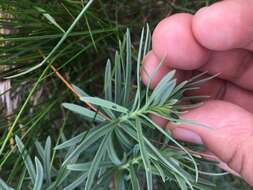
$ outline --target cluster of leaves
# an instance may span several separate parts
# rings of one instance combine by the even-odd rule
[[[14,110],[6,116],[5,102],[1,102],[0,129],[0,167],[2,176],[9,176],[8,173],[14,175],[18,172],[20,168],[18,163],[19,159],[13,159],[15,155],[9,145],[9,141],[14,132],[16,134],[24,133],[23,137],[26,145],[31,145],[37,134],[41,137],[44,131],[48,131],[44,137],[51,134],[56,139],[60,132],[56,128],[64,123],[65,117],[62,110],[58,109],[59,105],[68,94],[66,89],[58,79],[54,75],[53,71],[49,72],[48,63],[53,64],[60,71],[64,70],[66,75],[73,81],[78,81],[78,84],[86,85],[90,82],[100,77],[100,72],[90,75],[91,71],[93,67],[98,68],[100,59],[106,54],[104,44],[108,45],[108,41],[115,38],[116,27],[107,21],[102,13],[98,15],[94,12],[94,9],[90,10],[92,4],[94,8],[94,1],[89,1],[89,4],[83,1],[72,1],[66,0],[62,1],[28,0],[1,0],[0,7],[0,85],[2,96],[10,94],[12,101],[8,103],[16,105]],[[5,80],[3,78],[21,73],[39,65],[42,67],[31,73],[22,77],[10,80],[11,86],[2,90]],[[94,59],[94,53],[96,50],[103,53]],[[43,65],[39,64],[50,54],[48,61]],[[96,4],[96,10],[102,12],[100,4]],[[46,123],[51,123],[47,128],[39,127]],[[61,96],[57,96],[61,90]],[[37,99],[35,105],[33,99]]]
[[[96,112],[82,106],[70,103],[64,103],[63,106],[69,110],[78,114],[92,123],[90,129],[68,140],[62,139],[63,143],[55,147],[56,155],[61,161],[58,171],[53,165],[51,154],[51,141],[49,137],[44,148],[37,141],[36,146],[41,159],[35,158],[35,167],[32,161],[20,139],[16,136],[16,142],[19,150],[22,154],[26,169],[23,174],[23,178],[19,187],[24,186],[35,189],[73,189],[78,188],[87,190],[94,189],[107,189],[111,188],[122,189],[167,189],[178,186],[181,190],[192,189],[210,189],[213,184],[198,175],[202,173],[198,168],[198,164],[188,150],[171,137],[169,132],[161,128],[149,118],[149,114],[154,114],[177,124],[183,123],[194,124],[194,122],[180,119],[180,114],[186,110],[199,105],[183,104],[185,99],[189,100],[203,97],[185,97],[183,92],[196,89],[204,82],[210,78],[203,78],[201,74],[187,81],[177,84],[174,78],[175,71],[171,71],[163,78],[152,92],[141,84],[140,73],[142,59],[149,49],[150,43],[150,33],[148,27],[142,31],[136,64],[133,64],[132,46],[129,30],[120,44],[120,51],[115,54],[114,65],[108,60],[105,73],[104,94],[104,99],[97,97],[92,97],[78,87],[74,86],[76,90],[80,95],[80,101],[91,104],[99,111]],[[0,185],[3,189],[11,189],[1,180]],[[26,170],[29,175],[29,180],[26,179]],[[172,144],[179,147],[173,149]],[[149,83],[152,79],[151,75]]]

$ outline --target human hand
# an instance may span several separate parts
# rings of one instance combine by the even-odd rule
[[[165,59],[165,64],[161,66],[152,81],[151,87],[155,87],[158,82],[167,72],[173,68],[177,69],[178,73],[177,77],[181,80],[186,79],[191,76],[193,71],[207,71],[211,75],[220,73],[219,77],[206,83],[203,88],[195,93],[200,94],[210,95],[211,100],[204,102],[203,106],[184,114],[182,118],[193,120],[199,123],[207,125],[210,129],[193,126],[179,125],[181,126],[174,126],[161,120],[157,121],[162,125],[166,125],[168,129],[172,131],[173,136],[178,139],[190,142],[204,144],[208,149],[233,170],[242,176],[249,184],[253,186],[253,51],[253,0],[225,0],[201,9],[194,16],[189,14],[176,14],[165,19],[160,22],[153,33],[152,42],[152,51],[148,54],[144,60],[144,65],[146,72],[142,72],[142,78],[145,84],[148,80],[147,74],[150,76],[162,59]]]

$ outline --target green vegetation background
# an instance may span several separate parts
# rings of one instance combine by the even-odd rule
[[[151,30],[163,18],[173,13],[182,12],[194,13],[199,8],[214,2],[209,0],[97,0],[90,8],[74,29],[71,34],[53,56],[50,61],[66,79],[84,89],[92,95],[101,96],[103,89],[103,74],[107,58],[113,56],[118,46],[118,42],[122,37],[127,28],[130,28],[134,40],[138,43],[141,29],[146,23],[150,24]],[[15,123],[12,134],[22,134],[24,144],[33,155],[35,139],[45,142],[47,136],[51,136],[55,146],[63,136],[67,138],[73,136],[87,126],[77,117],[73,113],[68,114],[62,109],[61,104],[64,100],[70,102],[76,99],[72,92],[61,82],[51,70],[45,71],[47,67],[43,66],[21,77],[11,79],[11,89],[2,90],[2,95],[7,96],[9,92],[13,104],[17,101],[17,105],[10,105],[5,102],[1,104],[0,121],[0,146],[7,142],[0,155],[0,176],[10,184],[16,184],[22,172],[24,166],[20,156],[16,151],[15,145],[9,138],[5,141],[9,130]],[[0,19],[0,27],[10,30],[10,35],[4,35],[1,31],[0,44],[0,84],[5,81],[4,77],[13,75],[21,72],[37,64],[43,60],[43,56],[48,54],[62,36],[62,31],[69,27],[81,10],[86,1],[76,0],[20,0],[16,1],[8,0],[0,0],[0,9],[9,13]],[[216,190],[251,189],[241,181],[231,176],[217,177],[212,179],[217,185]],[[52,16],[60,27],[48,22],[47,12]],[[28,96],[36,83],[38,85],[35,92],[32,96]],[[7,106],[13,106],[12,112],[7,113]],[[47,72],[45,76],[41,77],[43,72]],[[23,104],[27,105],[21,110]]]

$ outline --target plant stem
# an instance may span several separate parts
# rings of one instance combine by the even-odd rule
[[[65,78],[61,75],[53,65],[49,64],[49,66],[54,72],[63,82],[76,96],[78,96],[79,99],[81,96],[73,87]],[[98,114],[100,115],[107,120],[111,120],[111,118],[110,118],[101,112],[91,104],[89,102],[85,101],[85,104]]]

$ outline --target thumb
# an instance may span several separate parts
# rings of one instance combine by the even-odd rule
[[[207,126],[206,128],[192,125],[175,125],[167,124],[168,128],[171,130],[174,137],[181,140],[196,142],[201,142],[212,152],[232,169],[241,175],[249,184],[253,186],[253,123],[253,115],[245,110],[233,104],[221,101],[208,101],[201,107],[188,112],[182,116],[183,119],[190,120]]]

